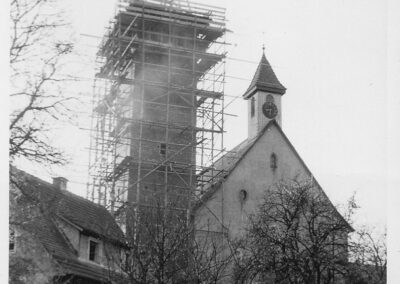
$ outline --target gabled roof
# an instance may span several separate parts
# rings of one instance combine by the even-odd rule
[[[57,216],[65,219],[72,223],[85,233],[95,237],[99,237],[125,245],[125,239],[123,233],[109,212],[102,206],[94,203],[84,198],[67,191],[62,191],[53,185],[34,176],[20,170],[13,168],[13,173],[18,179],[20,183],[20,187],[24,194],[30,196],[42,204],[47,206]]]
[[[103,207],[67,191],[62,191],[58,189],[53,185],[13,167],[11,167],[10,176],[11,183],[23,194],[18,199],[23,212],[21,216],[26,218],[23,229],[30,233],[31,237],[37,240],[63,270],[67,274],[71,274],[107,283],[111,272],[107,269],[81,260],[78,253],[73,247],[68,239],[58,225],[59,219],[65,220],[73,225],[79,230],[84,233],[121,246],[126,248],[124,235],[109,212]]]
[[[286,142],[295,155],[297,157],[309,176],[313,177],[313,182],[314,180],[316,186],[320,189],[322,193],[332,206],[338,215],[348,226],[350,231],[355,231],[351,226],[343,217],[337,210],[328,197],[305,163],[287,137],[276,120],[270,120],[267,124],[259,133],[258,135],[251,140],[247,139],[241,143],[225,155],[218,160],[215,164],[216,164],[225,159],[231,159],[231,161],[223,171],[222,168],[219,172],[224,174],[215,177],[213,182],[205,193],[193,204],[192,209],[192,214],[201,207],[221,188],[220,186],[225,179],[230,175],[240,162],[270,127],[275,126]],[[236,148],[236,157],[229,156],[232,151],[233,153]]]
[[[35,227],[28,231],[43,245],[46,250],[62,269],[63,273],[68,274],[76,275],[87,278],[94,279],[98,281],[106,283],[109,278],[110,271],[108,269],[82,261],[78,258],[78,254],[71,246],[65,236],[63,236],[52,217],[46,215],[42,215],[41,218],[36,218],[28,225]]]
[[[67,259],[72,259],[77,257],[77,253],[66,240],[52,218],[51,219],[51,214],[41,214],[40,217],[36,216],[29,221],[23,228],[28,231],[32,237],[37,239],[51,256],[56,256],[60,258]]]
[[[209,187],[205,189],[205,193],[193,204],[192,208],[192,212],[194,212],[198,209],[214,195],[216,191],[218,191],[221,183],[225,180],[236,167],[243,158],[252,147],[259,139],[270,126],[274,123],[278,125],[275,120],[270,120],[267,124],[263,129],[258,135],[251,139],[247,139],[242,142],[231,150],[227,152],[224,156],[217,160],[213,166],[216,174],[212,177],[212,181],[209,186]]]
[[[55,220],[47,214],[43,214],[38,218],[34,218],[25,229],[28,229],[33,238],[39,241],[45,249],[57,263],[62,268],[62,272],[66,275],[75,275],[99,281],[103,283],[109,283],[110,272],[116,275],[112,277],[122,277],[114,273],[109,269],[83,261],[78,257],[78,253],[72,248],[67,239],[61,232],[55,223]]]
[[[245,99],[249,99],[255,92],[260,91],[264,91],[282,95],[286,92],[286,88],[280,83],[273,70],[270,64],[266,58],[264,51],[260,62],[255,73],[251,83],[247,90],[243,96]]]

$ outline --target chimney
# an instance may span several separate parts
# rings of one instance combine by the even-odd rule
[[[66,191],[67,189],[67,184],[68,180],[66,178],[62,177],[54,177],[53,180],[53,185],[58,189],[62,191]]]

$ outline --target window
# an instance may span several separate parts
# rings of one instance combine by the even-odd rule
[[[272,95],[270,94],[269,93],[266,97],[266,102],[270,102],[273,103],[274,101],[274,99]]]
[[[92,261],[98,261],[98,242],[92,241],[94,240],[89,240],[89,260]]]
[[[9,251],[14,251],[15,249],[15,231],[13,227],[14,226],[9,225]]]
[[[241,191],[240,189],[239,196],[240,202],[243,202],[247,200],[248,196],[248,194],[246,190],[242,189]]]
[[[166,144],[165,143],[161,143],[160,146],[160,154],[164,156],[166,155]]]
[[[275,170],[277,167],[277,157],[275,153],[272,153],[270,157],[270,165],[271,169]]]
[[[255,99],[253,96],[251,99],[251,117],[253,117],[255,113]]]

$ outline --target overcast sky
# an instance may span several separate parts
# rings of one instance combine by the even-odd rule
[[[356,219],[358,223],[382,227],[388,219],[390,233],[389,240],[389,255],[392,259],[389,283],[397,283],[395,279],[400,279],[400,273],[398,269],[400,249],[399,238],[400,161],[399,157],[400,133],[400,95],[400,39],[399,34],[400,2],[396,0],[278,0],[251,0],[243,1],[205,0],[201,2],[227,7],[228,28],[233,31],[226,36],[230,44],[227,65],[227,78],[226,95],[238,97],[226,111],[238,117],[226,117],[225,139],[228,150],[244,139],[247,135],[246,104],[240,97],[247,87],[254,73],[261,55],[262,44],[266,44],[266,55],[281,82],[288,89],[283,98],[283,129],[297,150],[334,203],[344,203],[355,190],[362,209]],[[77,52],[83,55],[70,64],[71,71],[89,79],[74,85],[68,91],[81,97],[82,103],[76,105],[77,116],[75,126],[65,125],[57,126],[55,143],[63,147],[71,157],[71,165],[63,169],[54,169],[49,172],[38,171],[36,167],[25,167],[28,171],[50,181],[50,175],[64,175],[70,180],[69,189],[84,196],[86,189],[89,138],[87,119],[91,109],[91,79],[94,74],[93,65],[98,41],[114,11],[115,0],[65,0],[68,12],[74,25]],[[0,10],[0,30],[4,40],[8,35],[6,0]],[[2,72],[8,64],[8,48],[2,40],[1,60]],[[3,102],[0,107],[4,122],[8,120],[7,104]],[[386,220],[387,188],[391,189],[389,198],[391,209]],[[7,154],[3,146],[3,168],[7,170]],[[1,132],[6,134],[9,128],[5,122]],[[6,93],[6,83],[0,86],[1,91]],[[7,135],[3,135],[2,143],[7,144]],[[7,188],[7,181],[3,180],[3,188]],[[398,258],[395,265],[392,257]],[[6,197],[2,206],[6,208]]]
[[[343,203],[355,192],[358,201],[362,208],[357,218],[359,222],[380,226],[386,223],[386,199],[387,187],[395,182],[388,177],[388,162],[387,144],[388,140],[387,107],[388,103],[387,86],[387,8],[384,1],[376,0],[332,0],[328,1],[312,0],[294,0],[276,1],[268,0],[234,1],[212,0],[200,2],[227,7],[228,29],[233,31],[227,34],[228,48],[226,97],[226,104],[238,97],[225,111],[238,117],[226,117],[225,130],[226,149],[230,149],[247,137],[246,101],[242,100],[241,96],[248,86],[262,54],[262,44],[266,46],[266,56],[282,84],[288,89],[283,98],[283,129],[303,159],[334,203]],[[82,76],[89,79],[94,76],[93,64],[98,42],[114,12],[115,0],[69,0],[66,6],[74,26],[74,35],[77,41],[76,50],[84,57],[71,64],[71,68],[78,68]],[[54,142],[64,147],[71,156],[72,162],[68,168],[54,170],[52,174],[66,176],[70,181],[70,189],[75,192],[84,195],[87,169],[89,143],[86,117],[90,114],[91,80],[85,80],[70,91],[77,93],[85,103],[76,107],[78,113],[77,124],[81,129],[71,126],[59,126],[58,137]],[[41,172],[32,169],[34,173],[48,180]]]

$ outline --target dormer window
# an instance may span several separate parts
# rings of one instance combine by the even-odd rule
[[[274,170],[276,169],[278,165],[277,164],[277,155],[274,153],[272,153],[270,157],[270,168]]]
[[[94,262],[98,262],[99,260],[99,243],[93,240],[89,240],[89,260]]]
[[[254,95],[251,99],[251,117],[254,117],[255,111],[255,99]]]

